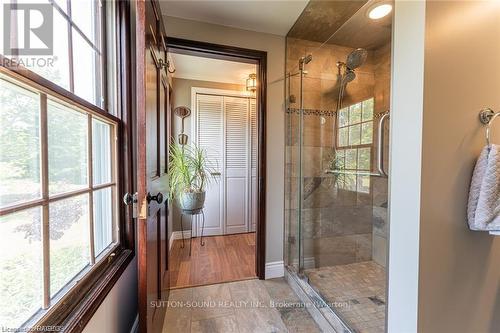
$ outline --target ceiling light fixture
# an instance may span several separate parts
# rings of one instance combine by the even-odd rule
[[[392,4],[385,2],[380,2],[371,6],[368,10],[368,17],[373,20],[377,20],[382,18],[386,16],[391,13],[392,9]]]
[[[256,74],[250,74],[248,78],[246,80],[246,90],[248,91],[255,92],[257,87]]]

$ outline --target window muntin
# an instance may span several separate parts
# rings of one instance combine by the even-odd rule
[[[54,47],[52,56],[30,55],[29,60],[24,61],[25,67],[50,81],[101,108],[105,108],[104,89],[105,85],[103,72],[105,60],[103,44],[105,33],[105,25],[102,4],[101,0],[15,0],[19,3],[48,3],[52,5],[53,11],[53,33]],[[19,11],[12,14],[20,25],[24,21],[23,13]],[[12,37],[19,45],[24,43],[22,33]],[[20,26],[16,31],[25,31]],[[45,61],[36,61],[40,59]]]
[[[4,75],[0,74],[1,131],[0,152],[0,167],[11,171],[7,176],[0,177],[0,231],[5,240],[0,245],[0,299],[10,299],[9,305],[0,306],[0,322],[7,327],[19,327],[29,319],[46,313],[45,309],[52,307],[83,277],[116,248],[119,242],[118,233],[117,202],[116,139],[117,123],[83,108],[71,104],[57,96],[47,95],[45,91],[35,89]],[[12,132],[12,122],[7,123],[14,115],[22,131],[11,135],[4,135],[4,129]],[[30,166],[33,172],[21,172],[12,165]],[[2,154],[15,144],[19,154]],[[17,190],[16,201],[5,188]],[[78,159],[64,164],[61,159]],[[97,182],[92,182],[93,175],[99,175]],[[35,196],[31,193],[33,188],[38,189]],[[94,147],[102,148],[94,153]],[[56,168],[59,162],[62,170]]]
[[[371,172],[371,157],[373,138],[373,123],[374,97],[352,105],[339,110],[338,119],[336,162],[345,173],[341,176],[342,180],[339,184],[339,188],[365,193],[369,193],[370,189],[370,177],[367,173]]]
[[[338,137],[337,146],[340,148],[348,146],[371,145],[373,138],[373,116],[374,98],[369,99],[344,108],[339,111],[338,122]]]

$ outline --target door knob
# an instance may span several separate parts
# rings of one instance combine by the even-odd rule
[[[148,192],[146,199],[149,204],[151,201],[155,201],[159,204],[161,204],[163,201],[163,194],[160,192],[159,191],[157,195],[152,195]]]
[[[137,192],[133,194],[129,193],[126,193],[123,198],[123,202],[128,206],[132,205],[132,217],[135,218],[138,216],[137,201],[138,203],[137,196]]]
[[[135,195],[131,194],[127,192],[124,196],[123,199],[123,203],[124,201],[125,205],[130,205],[137,201],[136,200]]]

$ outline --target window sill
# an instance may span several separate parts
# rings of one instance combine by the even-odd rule
[[[134,253],[128,249],[120,248],[115,251],[115,257],[109,257],[95,273],[88,276],[80,282],[81,286],[77,288],[66,298],[54,307],[50,314],[34,325],[38,327],[52,327],[57,328],[59,332],[82,332],[86,325],[90,320],[100,305],[134,257]]]

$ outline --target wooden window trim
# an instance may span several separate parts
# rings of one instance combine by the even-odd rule
[[[133,183],[132,130],[130,126],[133,112],[132,93],[133,89],[131,76],[132,70],[130,18],[130,3],[125,1],[117,1],[115,15],[116,19],[117,77],[117,97],[118,102],[116,116],[107,112],[107,99],[103,108],[99,107],[22,66],[9,66],[12,60],[0,54],[0,72],[21,82],[26,83],[47,94],[52,95],[63,101],[84,109],[90,113],[116,123],[117,138],[117,159],[121,167],[117,169],[118,182],[117,187],[118,201],[125,192],[132,192],[134,188]],[[134,226],[132,221],[130,209],[120,204],[116,209],[119,221],[119,243],[110,254],[107,260],[102,260],[95,265],[93,270],[77,282],[79,286],[60,299],[60,303],[45,314],[43,320],[38,322],[28,321],[25,326],[34,325],[59,326],[63,327],[61,332],[82,332],[85,326],[90,320],[122,274],[132,261],[135,255],[135,245]],[[106,62],[103,62],[102,73],[106,76]],[[41,197],[40,202],[29,202],[34,205],[39,205],[45,198]],[[107,89],[104,89],[102,96],[106,97]]]
[[[121,137],[121,128],[119,119],[107,113],[100,111],[87,109],[58,94],[15,73],[0,67],[0,73],[10,81],[38,94],[40,106],[41,158],[41,197],[33,200],[1,208],[0,217],[34,207],[40,207],[43,215],[42,243],[46,244],[49,240],[48,217],[48,208],[50,203],[85,194],[89,195],[89,207],[91,207],[92,193],[105,188],[111,188],[113,193],[121,193],[120,172],[116,162],[120,160],[119,151],[115,148],[119,143],[112,140],[112,160],[111,180],[105,183],[94,185],[92,179],[92,119],[109,123],[112,127],[111,136],[117,138]],[[110,244],[104,252],[95,258],[93,254],[93,241],[92,236],[89,244],[91,253],[90,263],[65,286],[51,299],[48,277],[50,266],[43,264],[43,282],[44,288],[42,304],[42,310],[37,311],[22,327],[43,326],[59,326],[63,327],[62,331],[67,332],[79,331],[90,318],[118,278],[133,258],[133,250],[126,248],[127,240],[119,234],[118,239]],[[47,106],[49,100],[53,100],[71,109],[75,108],[86,114],[89,135],[87,141],[88,155],[88,184],[80,189],[49,195],[48,176]],[[123,221],[116,206],[117,201],[116,194],[112,194],[115,198],[112,210],[118,229],[122,229]],[[43,252],[44,262],[48,262],[49,255],[48,246],[43,246]],[[92,215],[90,211],[90,223],[92,227]]]
[[[54,95],[58,95],[58,97],[70,103],[86,109],[100,117],[109,118],[117,123],[121,120],[117,117],[113,116],[104,109],[99,107],[52,82],[53,81],[48,80],[36,73],[22,66],[7,66],[11,63],[11,59],[0,54],[0,71],[15,78],[23,83],[31,85],[35,84],[39,90]]]

